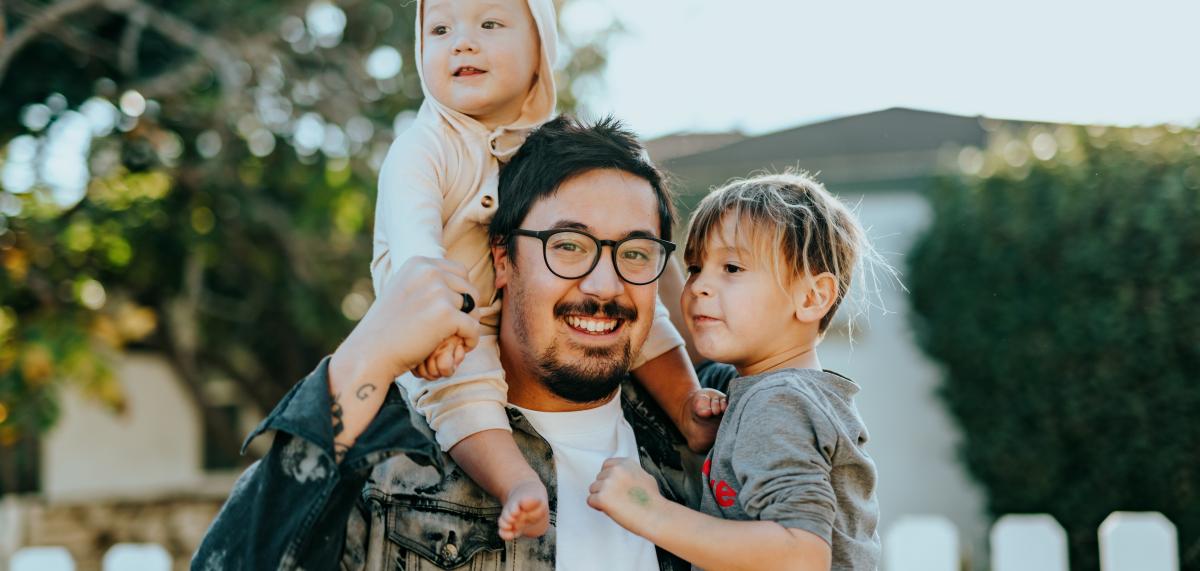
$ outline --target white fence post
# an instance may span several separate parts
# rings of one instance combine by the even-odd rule
[[[171,559],[165,548],[157,544],[130,544],[126,543],[114,545],[104,556],[102,562],[102,571],[171,571],[172,565]]]
[[[956,526],[946,518],[939,516],[904,516],[891,526],[883,543],[886,571],[959,571],[961,567],[958,532]]]
[[[63,547],[29,547],[17,550],[11,561],[11,571],[75,571],[75,562],[69,552]]]
[[[23,542],[23,533],[21,505],[16,497],[12,495],[0,496],[0,571],[8,571],[10,559]]]
[[[1099,534],[1101,571],[1179,571],[1179,564],[1177,530],[1173,524],[1159,512],[1114,512],[1100,525]]]
[[[1035,515],[1008,515],[1001,517],[993,527],[990,535],[992,571],[1068,571],[1068,550],[1066,533],[1053,517],[1045,514]]]

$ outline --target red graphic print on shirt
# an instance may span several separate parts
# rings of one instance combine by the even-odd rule
[[[704,478],[713,494],[717,504],[721,507],[732,507],[736,501],[737,491],[725,481],[718,481],[710,479],[711,469],[711,458],[705,460],[702,470]]]

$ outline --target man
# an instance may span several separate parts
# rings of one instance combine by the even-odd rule
[[[612,120],[588,126],[560,117],[536,131],[500,175],[500,203],[490,228],[497,284],[504,297],[499,343],[509,386],[509,416],[517,445],[548,488],[552,528],[540,538],[503,543],[496,530],[500,505],[440,452],[423,419],[413,416],[392,380],[400,367],[393,338],[404,329],[405,317],[387,291],[336,352],[290,392],[249,439],[269,429],[277,432],[270,454],[242,475],[193,560],[193,569],[450,569],[470,564],[470,569],[686,569],[689,565],[623,529],[586,505],[587,489],[605,457],[637,455],[668,499],[694,505],[700,495],[699,462],[676,437],[661,411],[624,379],[654,320],[656,287],[669,259],[673,208],[659,172],[649,163],[636,139]],[[728,379],[729,371],[708,369],[701,380]]]

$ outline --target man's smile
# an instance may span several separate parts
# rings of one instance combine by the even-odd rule
[[[595,336],[602,336],[614,333],[622,326],[625,320],[621,319],[603,317],[583,316],[569,315],[564,317],[564,320],[570,328],[580,332]]]

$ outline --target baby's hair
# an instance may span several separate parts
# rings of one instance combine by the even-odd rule
[[[824,334],[847,295],[857,272],[869,261],[870,289],[875,290],[874,299],[880,298],[875,277],[876,266],[894,277],[895,273],[872,247],[864,230],[851,210],[808,173],[789,169],[781,174],[765,174],[734,180],[714,190],[699,203],[689,223],[684,258],[690,266],[705,258],[710,239],[719,235],[727,215],[735,222],[735,236],[718,236],[728,245],[744,244],[756,259],[768,265],[782,289],[786,290],[797,280],[811,280],[825,272],[832,274],[837,284],[837,294],[829,312],[819,321],[819,333]]]

